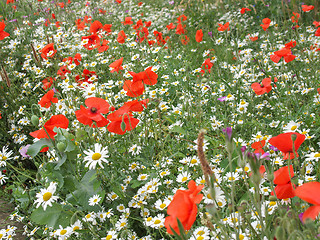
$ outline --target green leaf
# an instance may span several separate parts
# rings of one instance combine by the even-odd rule
[[[50,227],[51,227],[55,228],[58,220],[62,211],[62,206],[56,203],[54,203],[53,202],[52,207],[48,206],[45,211],[41,206],[33,211],[31,215],[31,220],[38,224],[43,225],[47,225]]]
[[[170,128],[170,132],[174,132],[179,133],[185,135],[186,133],[186,132],[182,127],[175,125],[177,126],[173,126],[171,130]]]
[[[76,187],[77,190],[73,192],[74,196],[69,198],[75,198],[80,205],[85,209],[89,210],[90,206],[89,207],[88,202],[89,198],[96,194],[97,194],[102,191],[101,186],[101,182],[97,180],[96,171],[94,170],[89,170],[84,176],[80,182]]]
[[[62,157],[59,156],[59,159],[56,166],[55,166],[54,170],[58,170],[62,164],[66,161],[67,157],[68,156],[64,153],[62,153]]]
[[[53,146],[51,140],[44,138],[41,139],[33,144],[28,148],[27,154],[32,157],[36,156],[44,147],[51,147]]]
[[[86,131],[81,129],[77,129],[76,134],[75,140],[78,142],[80,142],[82,140],[86,139],[88,135]]]
[[[132,183],[131,186],[132,188],[136,188],[144,184],[142,181],[134,180],[132,180],[131,183]]]

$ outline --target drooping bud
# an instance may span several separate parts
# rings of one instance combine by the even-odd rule
[[[31,119],[31,123],[35,126],[38,127],[39,123],[39,119],[36,115],[32,115]]]

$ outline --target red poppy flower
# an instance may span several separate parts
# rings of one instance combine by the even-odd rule
[[[102,30],[103,26],[101,22],[96,20],[97,21],[95,21],[91,24],[90,29],[89,28],[90,33],[97,33],[101,28]]]
[[[270,78],[266,78],[262,80],[262,84],[256,83],[258,82],[252,83],[251,87],[257,95],[261,95],[265,93],[269,93],[272,89],[271,83],[271,79]]]
[[[149,101],[149,99],[144,99],[146,100],[142,100],[140,101],[136,100],[125,102],[123,106],[122,107],[123,109],[127,108],[127,112],[131,111],[132,112],[141,112],[145,109],[143,108],[147,108],[147,104]]]
[[[129,74],[133,76],[133,80],[131,81],[129,80],[125,81],[123,88],[127,93],[126,94],[131,97],[136,97],[142,95],[144,91],[144,84],[149,85],[156,85],[158,76],[155,72],[151,71],[152,67],[148,67],[145,71],[137,73],[129,71]]]
[[[295,196],[294,189],[294,184],[291,183],[291,179],[294,175],[293,168],[291,164],[290,167],[290,175],[289,172],[288,166],[283,167],[278,170],[274,172],[274,184],[277,185],[274,190],[275,190],[275,194],[278,199],[281,199],[292,198]],[[272,192],[271,195],[274,195],[274,192]]]
[[[68,73],[72,73],[71,72],[66,66],[61,66],[57,72],[57,74],[61,76],[62,79],[65,79],[65,75]]]
[[[125,21],[120,23],[124,24],[122,25],[129,25],[133,24],[132,17],[125,17]]]
[[[69,121],[64,115],[60,114],[61,115],[55,115],[50,118],[44,125],[43,128],[34,132],[31,132],[30,135],[35,138],[41,139],[42,138],[50,138],[54,139],[54,137],[57,133],[52,130],[56,127],[59,128],[67,129],[68,127]]]
[[[85,105],[89,108],[85,108],[82,104],[80,107],[80,109],[75,112],[77,120],[85,125],[89,125],[89,126],[94,128],[97,127],[101,127],[106,126],[109,122],[106,118],[101,115],[101,114],[105,114],[109,112],[109,108],[110,106],[104,99],[95,97],[91,97],[85,100]]]
[[[201,67],[202,67],[201,73],[203,73],[204,75],[206,69],[207,71],[208,69],[209,74],[211,72],[211,68],[212,68],[214,64],[211,62],[210,58],[207,58],[204,63],[203,63]]]
[[[66,58],[63,59],[63,62],[65,62],[69,65],[72,64],[73,61],[77,66],[80,65],[80,62],[78,62],[82,60],[82,57],[80,53],[76,53],[74,57],[75,58],[70,57]]]
[[[296,138],[294,141],[295,154],[297,158],[299,156],[297,152],[297,151],[302,143],[303,143],[305,139],[305,135],[299,133],[293,132],[289,132],[287,133],[283,133],[277,136],[273,137],[269,140],[269,143],[274,146],[281,151],[283,156],[284,156],[284,159],[288,159],[288,158],[292,159],[294,158],[293,147],[293,142],[292,138]],[[294,135],[297,137],[292,137]]]
[[[316,26],[314,27],[319,27],[320,25],[320,21],[316,22],[318,21],[314,21],[313,24]]]
[[[137,81],[135,82],[131,80],[126,80],[124,83],[123,88],[126,92],[126,95],[130,97],[137,97],[142,95],[144,91],[145,90],[144,85],[142,81]]]
[[[94,50],[92,49],[97,48],[100,43],[100,39],[98,35],[96,33],[88,36],[84,36],[82,37],[82,41],[87,40],[87,43],[84,45],[82,46],[89,50]]]
[[[123,57],[119,59],[109,65],[110,68],[112,68],[111,73],[115,72],[115,70],[118,74],[120,70],[123,70],[123,67],[121,66],[123,62]]]
[[[177,218],[182,224],[185,231],[189,230],[192,226],[196,218],[198,209],[196,204],[200,203],[204,195],[198,193],[203,189],[204,185],[196,186],[195,181],[191,180],[188,184],[188,190],[177,190],[177,191],[167,209],[167,212],[169,216],[165,218],[165,226],[169,234],[173,234],[171,227],[177,234],[181,234],[179,230],[178,225]]]
[[[278,63],[282,57],[284,58],[285,62],[288,62],[286,63],[293,61],[296,57],[294,54],[293,56],[290,48],[288,48],[285,47],[275,52],[274,53],[274,54],[270,56],[270,58],[273,62]]]
[[[181,38],[181,42],[183,45],[187,45],[188,44],[190,40],[188,36],[186,35],[185,35]]]
[[[294,15],[291,17],[291,21],[294,23],[298,23],[300,16],[300,14],[298,13],[293,12],[292,14]]]
[[[103,30],[104,30],[109,33],[113,31],[111,29],[112,25],[113,24],[106,24],[103,26]]]
[[[51,90],[47,92],[41,99],[38,103],[42,107],[48,108],[50,107],[52,103],[56,103],[58,102],[58,98],[53,97],[54,95],[54,90]]]
[[[260,25],[263,29],[265,31],[269,28],[271,21],[269,18],[264,18],[262,21],[263,24]]]
[[[179,22],[176,28],[176,32],[175,33],[179,35],[187,33],[186,32],[185,28],[186,26],[187,25],[183,25],[180,23]]]
[[[202,29],[198,30],[197,30],[195,38],[197,42],[201,42],[203,39],[203,34]]]
[[[6,37],[10,36],[10,34],[4,31],[5,27],[6,26],[4,22],[0,22],[0,40],[2,40]]]
[[[320,36],[320,27],[316,30],[315,35],[316,36]]]
[[[163,35],[161,32],[155,31],[153,33],[156,38],[157,42],[158,45],[161,46],[159,45],[164,45],[169,38],[168,36],[164,39],[162,35]]]
[[[139,120],[133,117],[132,113],[128,111],[128,107],[122,107],[120,108],[114,112],[108,115],[107,119],[111,122],[110,123],[107,127],[108,131],[121,135],[125,134],[126,131],[130,131],[134,129],[137,125],[139,122]]]
[[[314,9],[314,6],[312,5],[302,5],[301,8],[302,6],[302,11],[307,12],[308,12]]]
[[[107,44],[110,42],[104,39],[103,40],[102,45],[99,45],[98,48],[98,52],[100,53],[108,50],[109,48],[109,46]]]
[[[247,8],[242,8],[240,12],[242,14],[243,14],[247,11],[251,11],[251,9]]]
[[[304,222],[309,218],[313,220],[315,220],[319,214],[320,212],[320,183],[318,182],[308,182],[296,188],[294,192],[296,196],[309,203],[314,205],[316,206],[311,206],[303,213],[302,220]]]
[[[177,18],[177,22],[180,23],[187,20],[187,16],[185,16],[184,14],[178,17]]]
[[[254,150],[255,149],[254,153],[260,153],[262,155],[265,153],[263,149],[263,148],[265,145],[265,140],[260,141],[256,142],[255,142],[251,144],[251,146]]]
[[[125,40],[127,37],[124,31],[122,29],[118,34],[117,41],[121,44],[125,43]]]
[[[85,23],[85,21],[80,20],[82,19],[77,19],[75,22],[76,25],[78,30],[84,30],[86,26]]]
[[[218,22],[219,28],[218,26],[218,31],[229,31],[230,30],[229,26],[229,22],[228,22],[223,25],[219,23]]]
[[[172,23],[171,23],[165,27],[169,30],[175,29],[173,28],[177,27]]]
[[[56,79],[51,77],[49,78],[45,78],[47,79],[42,80],[43,86],[41,87],[45,90],[46,90],[52,86],[54,80],[55,81]]]
[[[252,41],[254,41],[258,40],[258,36],[254,36],[256,37],[250,37],[248,38]]]
[[[55,54],[58,51],[54,49],[54,43],[49,43],[51,44],[48,44],[43,48],[40,50],[41,54],[41,57],[46,60],[47,60],[49,56],[50,57],[52,58]]]

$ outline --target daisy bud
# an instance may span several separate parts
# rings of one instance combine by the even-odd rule
[[[36,115],[32,115],[31,119],[31,123],[35,126],[37,127],[39,124],[39,119]]]

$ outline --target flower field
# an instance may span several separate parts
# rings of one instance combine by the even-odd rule
[[[176,1],[130,0],[0,0],[0,183],[3,193],[16,206],[9,219],[23,224],[23,230],[12,226],[0,226],[0,239],[15,239],[16,232],[22,232],[26,239],[141,239],[178,239],[182,240],[233,239],[320,239],[320,166],[320,17],[318,0],[307,0],[303,3],[295,0],[203,0]]]

